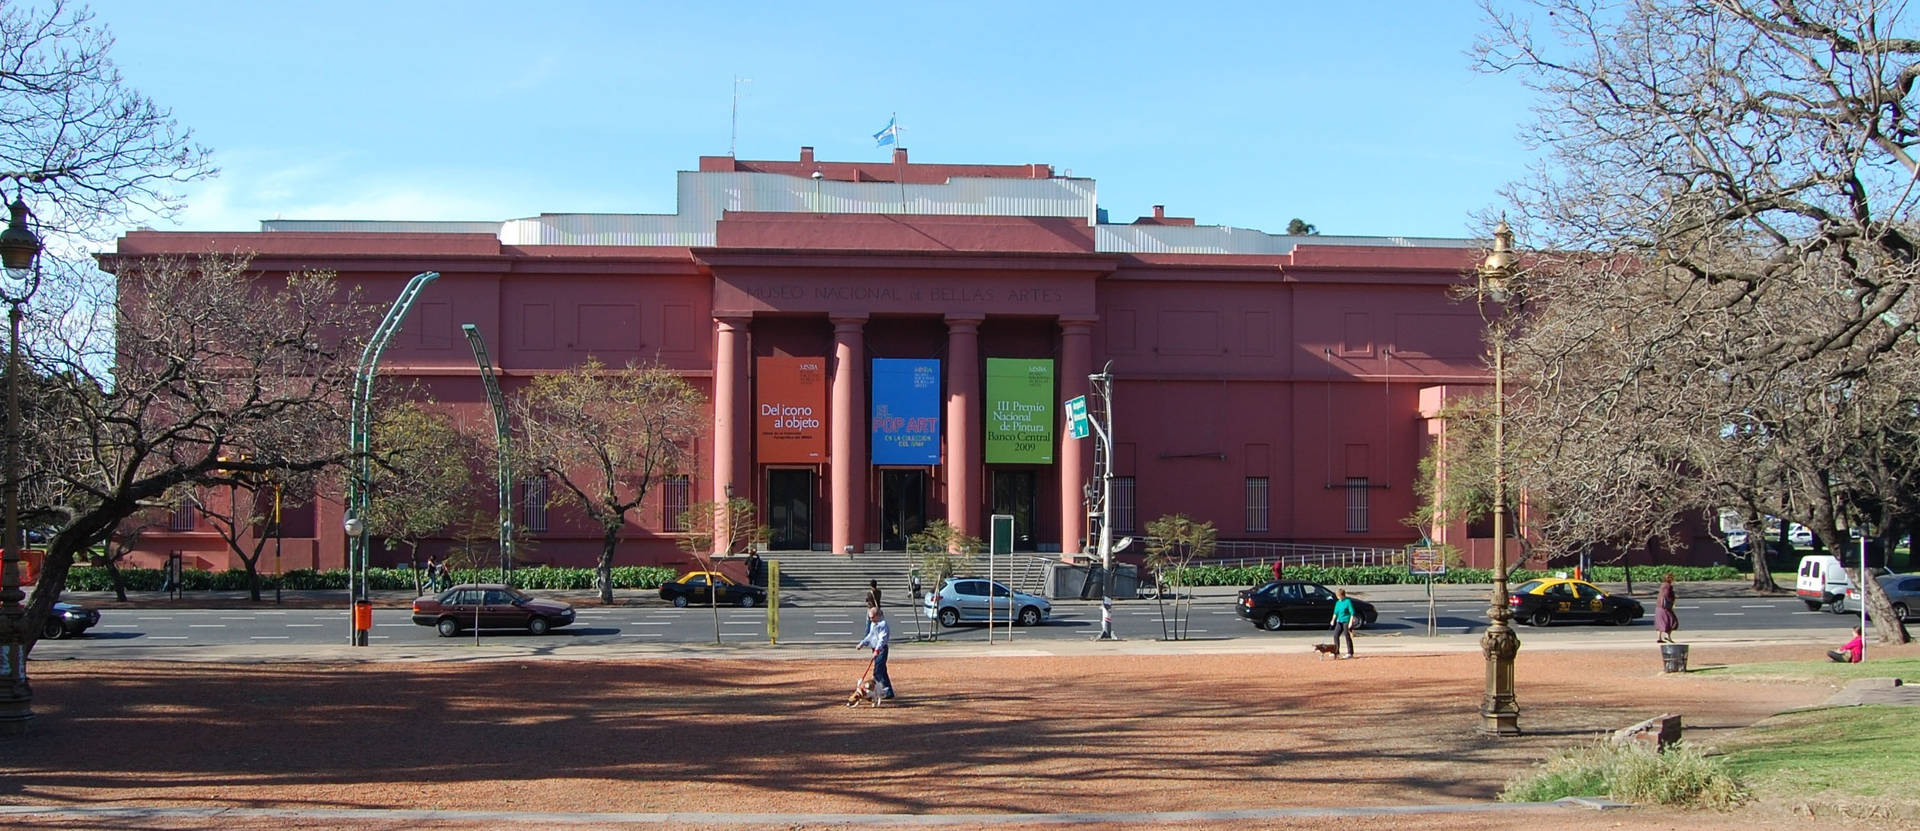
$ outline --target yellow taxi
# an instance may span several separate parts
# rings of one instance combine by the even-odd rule
[[[1542,578],[1523,583],[1511,590],[1509,603],[1514,619],[1535,626],[1547,626],[1560,621],[1594,622],[1625,625],[1645,615],[1645,609],[1639,601],[1629,597],[1612,595],[1583,580],[1564,578]]]

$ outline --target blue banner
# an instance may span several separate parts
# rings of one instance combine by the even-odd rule
[[[870,463],[874,465],[934,465],[939,463],[941,422],[940,415],[940,362],[936,359],[891,359],[877,358],[872,360],[872,433]]]

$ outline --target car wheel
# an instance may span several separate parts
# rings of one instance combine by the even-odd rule
[[[737,601],[737,605],[744,608],[750,608],[756,605],[756,598],[751,594],[743,593]]]
[[[1363,614],[1360,623],[1360,628],[1364,628],[1375,624],[1377,620],[1377,611],[1370,610]]]
[[[1553,615],[1551,611],[1546,609],[1539,609],[1531,616],[1530,621],[1531,625],[1538,627],[1545,627],[1550,625],[1553,620]]]
[[[67,634],[66,630],[61,620],[49,618],[43,626],[42,639],[49,640],[57,640],[65,638]]]
[[[1615,625],[1622,626],[1630,625],[1633,618],[1631,610],[1623,608],[1617,610],[1610,621]]]
[[[438,634],[442,637],[454,637],[459,634],[460,628],[459,622],[450,617],[439,619],[436,626]]]
[[[672,600],[672,605],[678,608],[684,608],[688,606],[688,598],[684,595],[674,596]]]
[[[1909,609],[1907,605],[1903,603],[1896,603],[1891,606],[1897,619],[1905,621],[1908,617]]]
[[[551,625],[547,618],[537,616],[530,619],[527,625],[529,633],[536,636],[545,635],[550,631]]]
[[[959,615],[956,609],[950,607],[941,609],[938,615],[938,619],[941,625],[947,627],[954,627],[959,621]]]
[[[1828,612],[1837,615],[1843,615],[1847,613],[1843,600],[1835,600],[1827,604],[1826,608]]]
[[[1268,631],[1278,631],[1282,629],[1284,625],[1284,619],[1278,612],[1270,612],[1263,618],[1262,627]]]
[[[1810,600],[1804,600],[1805,605],[1807,606],[1808,610],[1818,612],[1821,608],[1821,602]]]
[[[1018,621],[1018,625],[1025,626],[1034,626],[1040,623],[1040,614],[1038,609],[1034,607],[1028,606],[1022,608],[1019,614]]]

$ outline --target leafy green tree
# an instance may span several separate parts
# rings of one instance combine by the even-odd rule
[[[602,548],[597,565],[602,603],[613,602],[611,571],[614,556],[631,512],[642,504],[655,484],[671,476],[687,473],[694,460],[692,446],[706,428],[705,397],[676,373],[662,366],[631,366],[615,371],[592,359],[565,372],[536,377],[514,401],[518,425],[525,438],[515,444],[528,470],[543,472],[563,484],[562,494],[602,528]]]
[[[678,518],[680,526],[685,530],[677,542],[678,547],[693,557],[705,572],[717,572],[712,557],[749,553],[771,536],[771,529],[757,522],[758,509],[749,499],[731,496],[725,503],[708,501],[696,504],[683,511]],[[710,591],[709,598],[714,617],[714,635],[716,644],[721,642],[720,621],[717,610],[717,593]],[[726,551],[716,551],[716,540],[727,539]]]
[[[454,525],[473,511],[470,506],[478,500],[475,471],[481,457],[475,440],[458,429],[451,417],[432,408],[432,402],[424,400],[400,400],[381,404],[376,411],[370,444],[376,454],[365,522],[370,533],[408,548],[418,589],[417,545],[425,537],[447,535]]]
[[[984,548],[982,540],[948,524],[945,520],[933,520],[920,532],[910,536],[906,548],[923,574],[933,575],[936,583],[973,568],[977,557]]]
[[[1306,222],[1299,218],[1294,218],[1289,221],[1286,231],[1286,235],[1317,235],[1318,233],[1316,226]]]

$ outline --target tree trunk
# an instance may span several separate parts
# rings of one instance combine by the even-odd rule
[[[1860,579],[1856,581],[1862,588],[1872,627],[1879,640],[1884,643],[1901,644],[1909,643],[1912,639],[1903,621],[1893,613],[1890,601],[1879,582],[1867,567],[1863,558],[1861,565],[1857,572]]]
[[[106,558],[104,565],[109,575],[110,581],[118,601],[126,603],[127,599],[124,577],[118,567],[116,557]]]
[[[1753,570],[1753,587],[1754,592],[1773,593],[1779,590],[1771,574],[1771,567],[1768,544],[1764,536],[1749,534],[1748,544]]]
[[[596,579],[600,593],[601,603],[609,605],[613,603],[613,592],[611,572],[613,556],[619,540],[621,520],[625,519],[622,514],[615,523],[604,525],[603,546],[597,562]]]

